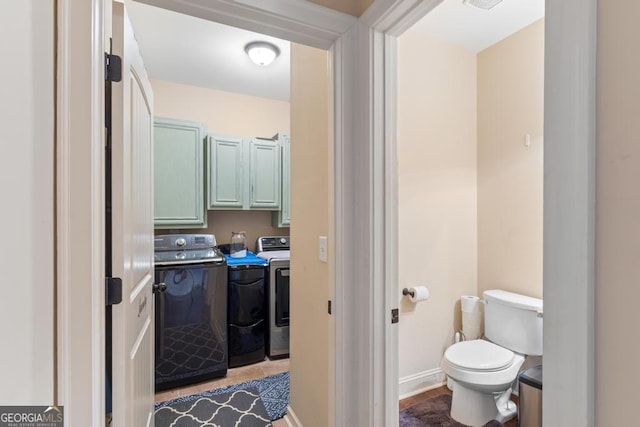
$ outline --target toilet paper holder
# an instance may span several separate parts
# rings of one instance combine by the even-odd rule
[[[411,291],[407,288],[405,288],[402,290],[402,294],[406,296],[406,295],[410,295],[411,297],[415,297],[415,293]]]

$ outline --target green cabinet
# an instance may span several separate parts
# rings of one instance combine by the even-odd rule
[[[156,228],[199,228],[206,227],[206,212],[204,200],[204,148],[205,126],[201,123],[157,117],[154,120],[154,224]]]
[[[280,209],[281,178],[280,163],[280,147],[277,141],[262,139],[251,139],[249,142],[250,155],[249,168],[249,180],[250,184],[249,195],[249,209],[262,209],[275,210]]]
[[[208,209],[242,209],[244,204],[243,167],[244,140],[240,137],[236,137],[217,135],[209,136],[208,143],[208,166],[207,170],[208,178]]]
[[[290,187],[291,183],[290,160],[290,139],[289,135],[283,134],[278,134],[276,137],[280,144],[281,150],[281,209],[278,211],[273,213],[273,225],[277,227],[289,227],[291,222],[290,209]]]
[[[208,209],[233,209],[280,210],[280,178],[280,154],[279,143],[270,139],[252,138],[247,138],[219,135],[210,135],[208,139],[208,192],[207,203]]]

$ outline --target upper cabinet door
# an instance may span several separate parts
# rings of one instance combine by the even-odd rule
[[[290,137],[286,134],[278,134],[277,139],[281,146],[281,208],[278,212],[273,212],[273,225],[277,227],[289,227],[291,222],[290,195],[291,180],[290,163]]]
[[[250,188],[249,209],[263,209],[276,210],[280,208],[281,181],[280,160],[280,144],[275,141],[263,139],[252,139],[250,142]]]
[[[281,222],[282,226],[289,226],[291,221],[290,210],[290,189],[291,185],[290,160],[290,137],[287,135],[281,135],[282,153],[282,185]]]
[[[209,167],[207,168],[208,172],[208,209],[225,208],[229,208],[242,209],[244,204],[244,195],[243,188],[244,184],[243,169],[243,139],[239,137],[216,135],[210,135],[208,145]]]
[[[206,211],[204,203],[204,168],[203,145],[205,131],[203,123],[161,118],[154,118],[154,224],[156,228],[195,227],[206,227]]]

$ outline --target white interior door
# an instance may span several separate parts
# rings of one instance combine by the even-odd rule
[[[154,276],[153,251],[153,214],[152,91],[133,32],[123,4],[113,2],[113,36],[112,52],[122,58],[122,81],[112,84],[112,211],[113,231],[112,236],[113,276],[121,278],[123,283],[122,302],[113,306],[113,424],[118,427],[136,427],[153,425],[154,382],[154,313],[152,287]]]

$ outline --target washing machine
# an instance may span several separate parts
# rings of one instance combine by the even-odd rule
[[[227,268],[226,259],[216,246],[215,236],[203,234],[186,234],[182,235],[160,235],[155,237],[155,370],[155,391],[172,388],[223,376],[227,374],[228,360],[227,315]]]

